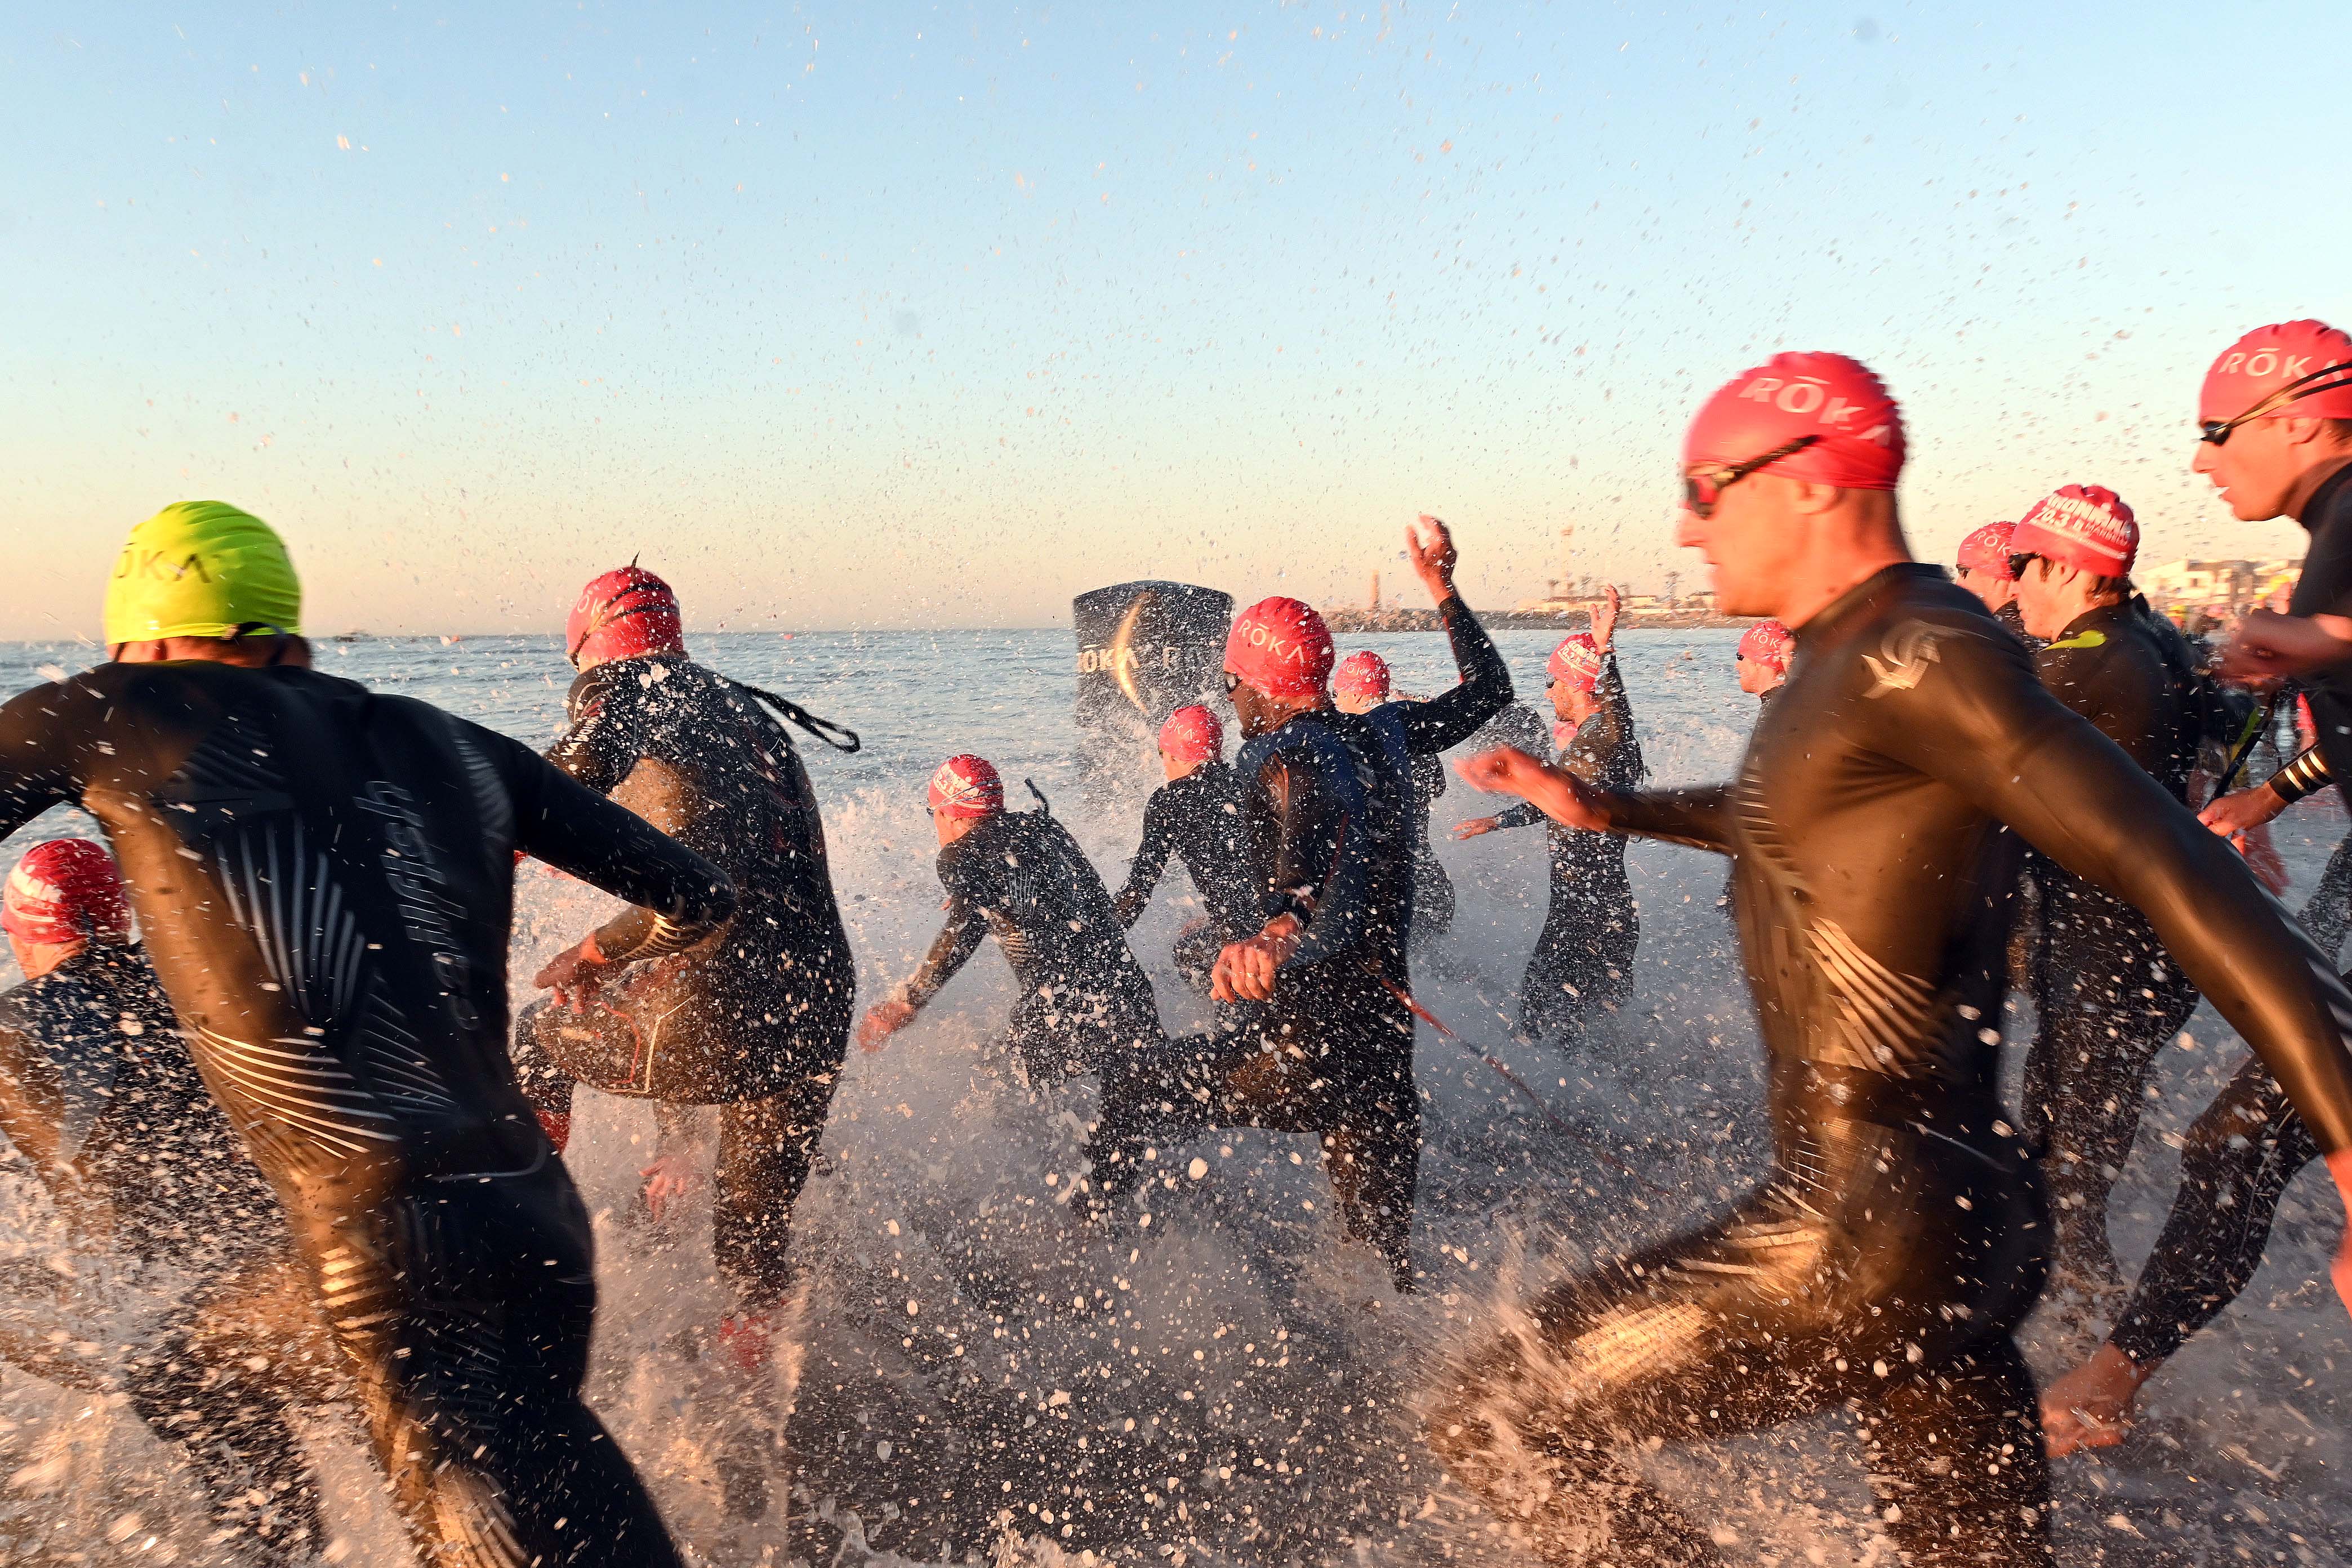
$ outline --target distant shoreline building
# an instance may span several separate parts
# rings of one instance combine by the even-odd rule
[[[2239,616],[2275,595],[2291,593],[2300,575],[2301,561],[2296,558],[2273,558],[2264,560],[2184,558],[2135,574],[2135,581],[2152,605],[2179,621],[2198,615],[2215,621]]]

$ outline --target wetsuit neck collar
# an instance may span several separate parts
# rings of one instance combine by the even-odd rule
[[[2308,531],[2315,531],[2318,526],[2331,520],[2347,488],[2352,486],[2352,462],[2347,462],[2321,483],[2305,504],[2296,521]]]
[[[2093,605],[2066,625],[2055,640],[2065,641],[2088,629],[2105,629],[2128,621],[2132,614],[2132,607],[2126,601]]]
[[[1902,562],[1885,566],[1852,587],[1791,630],[1800,646],[1808,638],[1832,637],[1844,624],[1866,616],[1883,598],[1906,585],[1949,581],[1942,567],[1919,562]]]

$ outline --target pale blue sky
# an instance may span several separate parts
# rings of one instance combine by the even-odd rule
[[[2293,551],[2290,525],[2236,526],[2186,474],[2190,403],[2205,361],[2242,329],[2297,314],[2347,318],[2342,3],[2248,5],[422,5],[110,6],[0,20],[0,274],[9,573],[0,637],[93,632],[103,574],[128,524],[183,495],[233,499],[280,524],[307,574],[316,629],[531,629],[558,622],[578,581],[636,551],[680,584],[691,623],[742,627],[1053,622],[1077,589],[1139,574],[1354,598],[1419,509],[1456,521],[1475,602],[1499,605],[1538,591],[1572,522],[1588,568],[1650,587],[1697,563],[1665,543],[1679,432],[1696,396],[1774,348],[1843,348],[1882,370],[1913,424],[1905,510],[1923,554],[2069,480],[2110,483],[2141,510],[2147,558]]]

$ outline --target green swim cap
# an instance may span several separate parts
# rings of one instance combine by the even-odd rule
[[[104,638],[109,646],[174,637],[227,638],[241,627],[259,624],[284,635],[299,635],[300,586],[282,541],[266,522],[225,501],[201,500],[171,504],[131,530],[109,584],[104,606]]]

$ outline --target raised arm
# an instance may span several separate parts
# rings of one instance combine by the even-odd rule
[[[87,712],[87,695],[74,682],[58,682],[29,689],[0,707],[0,838],[4,838],[55,805],[78,797],[79,787],[75,756],[78,731],[95,741],[94,712]]]
[[[1507,665],[1475,616],[1467,609],[1452,580],[1457,554],[1445,523],[1423,513],[1417,530],[1407,530],[1407,553],[1415,571],[1433,597],[1448,633],[1460,677],[1458,684],[1424,702],[1405,705],[1402,714],[1407,748],[1413,755],[1433,755],[1461,743],[1512,701],[1513,689]]]
[[[1457,771],[1475,789],[1516,795],[1551,819],[1572,828],[1645,837],[1720,853],[1730,853],[1729,808],[1730,786],[1719,784],[1689,789],[1617,792],[1597,789],[1564,768],[1540,761],[1513,747],[1501,747],[1459,762]]]

